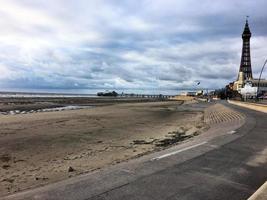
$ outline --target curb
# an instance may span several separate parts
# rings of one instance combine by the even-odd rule
[[[251,197],[250,196],[248,200],[266,200],[267,198],[267,181],[254,193]]]
[[[238,101],[228,100],[228,103],[236,105],[250,109],[258,111],[265,113],[267,113],[267,105],[265,105],[253,103],[242,102]]]

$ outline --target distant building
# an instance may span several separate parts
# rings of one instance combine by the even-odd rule
[[[186,92],[182,92],[181,95],[184,96],[196,96],[196,92],[192,92],[188,91]]]
[[[262,80],[261,79],[260,84],[258,79],[254,79],[250,80],[244,81],[244,84],[242,88],[240,88],[240,92],[239,93],[244,97],[248,98],[252,98],[256,97],[257,94],[263,94],[267,92],[267,82],[266,80]],[[259,92],[257,92],[258,88],[259,88]],[[258,86],[259,83],[259,87]]]
[[[251,33],[249,27],[248,20],[246,20],[244,31],[243,30],[242,37],[243,43],[242,48],[242,52],[241,59],[238,76],[236,81],[231,86],[233,90],[233,91],[237,91],[239,93],[244,97],[249,97],[251,98],[256,97],[257,94],[266,93],[267,91],[267,80],[261,79],[259,83],[259,79],[253,79],[252,69],[251,64],[250,43]],[[259,88],[259,91],[256,90]]]
[[[200,90],[195,93],[198,97],[199,96],[203,95],[204,91],[203,93],[203,90]]]

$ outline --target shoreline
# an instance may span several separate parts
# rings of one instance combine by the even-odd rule
[[[146,98],[120,97],[57,97],[53,98],[47,97],[15,97],[17,98],[10,97],[0,98],[0,112],[7,112],[12,110],[27,111],[42,109],[46,109],[59,107],[72,106],[103,106],[116,104],[127,103],[137,103],[148,102],[169,101],[173,101],[170,99]]]

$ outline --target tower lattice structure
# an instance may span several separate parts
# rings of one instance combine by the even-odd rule
[[[248,20],[246,20],[244,31],[243,30],[242,37],[243,41],[242,52],[240,66],[239,72],[243,72],[243,76],[245,80],[252,79],[253,79],[252,73],[251,62],[250,47],[250,43],[251,33],[249,27]]]

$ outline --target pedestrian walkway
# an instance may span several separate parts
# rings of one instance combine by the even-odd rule
[[[208,124],[215,124],[219,123],[235,121],[239,121],[244,119],[244,115],[234,110],[219,103],[216,104],[211,106],[206,109],[204,113],[204,122]]]
[[[236,101],[228,100],[229,103],[240,106],[250,109],[262,112],[267,113],[267,105],[263,104],[252,103],[246,102]]]

